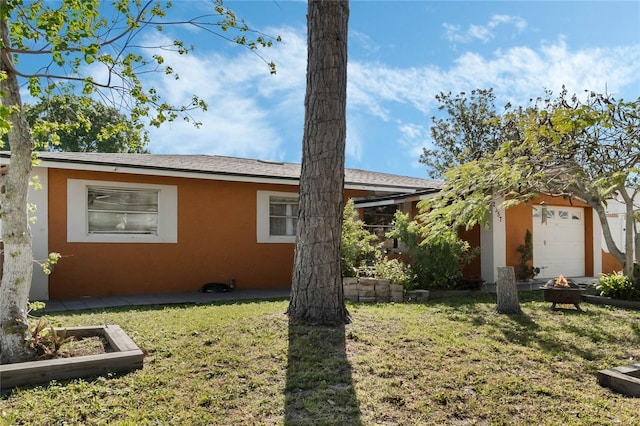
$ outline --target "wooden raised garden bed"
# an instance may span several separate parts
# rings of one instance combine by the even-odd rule
[[[103,336],[108,343],[109,351],[101,354],[33,361],[21,363],[0,365],[0,386],[3,391],[15,387],[47,383],[52,380],[65,380],[103,375],[109,373],[118,373],[127,372],[142,368],[144,354],[118,325],[107,325],[105,326],[79,327],[72,327],[61,329],[67,331],[67,335],[73,335],[79,338],[97,336]]]
[[[601,386],[608,387],[613,390],[627,396],[636,397],[640,397],[640,364],[633,364],[628,366],[615,367],[610,369],[599,371],[597,376],[598,382]]]

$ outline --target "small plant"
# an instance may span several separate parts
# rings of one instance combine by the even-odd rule
[[[540,269],[537,267],[531,266],[531,262],[533,259],[533,251],[532,234],[528,228],[525,233],[524,244],[519,246],[517,250],[520,254],[520,261],[518,265],[518,275],[520,280],[525,281],[533,278],[540,273]]]
[[[600,293],[600,295],[617,299],[628,300],[640,299],[640,292],[636,286],[634,286],[632,279],[629,277],[624,275],[622,271],[621,271],[610,274],[602,274],[599,279],[599,284],[595,287]]]
[[[57,354],[62,346],[74,339],[74,336],[67,336],[67,330],[59,331],[47,321],[45,317],[40,317],[35,325],[30,330],[32,341],[31,343],[38,357],[49,357]],[[44,308],[44,303],[40,302],[31,302],[29,305],[30,311],[28,312]]]

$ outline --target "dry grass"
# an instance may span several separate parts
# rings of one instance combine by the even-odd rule
[[[523,315],[512,317],[494,314],[494,297],[437,301],[421,304],[371,305],[348,305],[355,322],[339,329],[288,324],[285,300],[197,306],[144,308],[58,315],[51,319],[67,326],[80,325],[119,324],[147,353],[143,370],[121,376],[81,380],[17,390],[0,400],[0,423],[51,425],[65,424],[288,425],[476,425],[640,424],[640,400],[623,397],[597,385],[595,375],[598,370],[640,360],[640,312],[584,304],[585,312],[551,311],[538,294],[522,294]]]

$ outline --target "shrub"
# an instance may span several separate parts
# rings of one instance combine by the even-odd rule
[[[392,259],[381,255],[377,258],[374,267],[367,269],[372,272],[374,278],[383,279],[389,279],[390,284],[401,285],[408,291],[414,289],[416,277],[412,270],[411,266],[397,259]]]
[[[471,250],[469,243],[460,239],[454,230],[449,230],[432,235],[423,235],[423,229],[417,221],[410,221],[407,213],[397,212],[394,218],[394,229],[386,235],[390,238],[397,238],[407,246],[411,261],[411,266],[416,278],[415,288],[426,289],[438,288],[443,289],[455,287],[462,276],[462,267],[474,258],[478,252]]]
[[[343,214],[343,226],[341,238],[342,272],[344,277],[356,277],[358,269],[362,268],[375,261],[378,248],[374,243],[378,238],[364,228],[364,223],[359,218],[354,206],[353,200],[349,200],[345,206]]]
[[[518,275],[519,279],[525,281],[534,278],[540,271],[540,269],[536,267],[530,265],[530,263],[533,258],[533,251],[532,234],[528,228],[525,233],[524,244],[519,246],[517,250],[521,254],[520,259],[518,267]]]
[[[620,271],[609,274],[602,274],[599,279],[599,283],[596,288],[600,293],[600,295],[617,299],[627,300],[640,299],[640,292],[636,286],[634,286],[632,279]]]

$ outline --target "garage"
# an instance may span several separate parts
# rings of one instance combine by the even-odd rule
[[[553,278],[562,274],[569,277],[585,276],[585,217],[583,208],[558,206],[546,206],[538,205],[533,207],[533,265],[541,269],[538,278]]]

